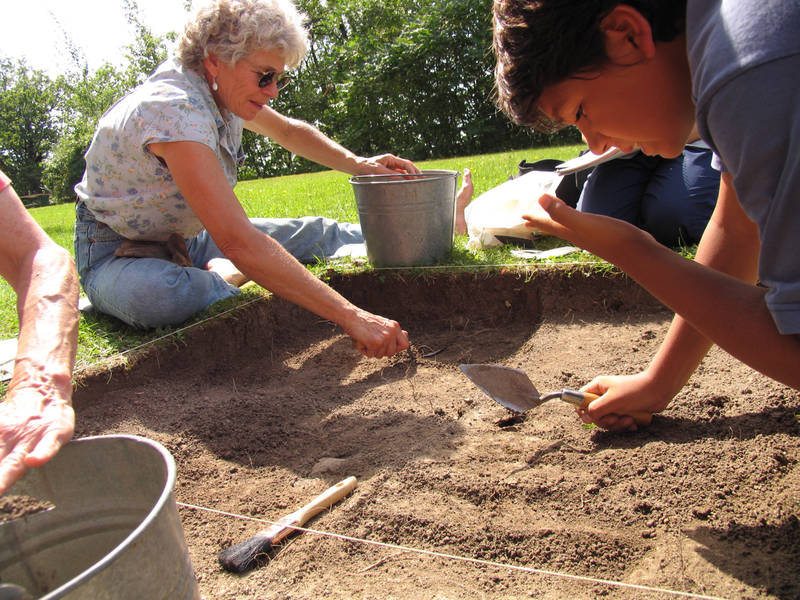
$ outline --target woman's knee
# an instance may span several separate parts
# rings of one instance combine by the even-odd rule
[[[176,325],[184,322],[217,301],[239,293],[213,273],[191,267],[185,268],[162,261],[166,265],[150,265],[161,267],[146,273],[127,273],[124,269],[113,277],[95,278],[87,292],[92,302],[99,310],[113,315],[131,325],[140,328],[153,328]],[[154,260],[150,259],[131,259],[135,261]]]

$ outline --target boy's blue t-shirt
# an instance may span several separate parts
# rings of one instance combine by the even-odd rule
[[[739,200],[744,210],[758,225],[761,244],[758,279],[767,287],[766,302],[780,333],[800,335],[800,2],[793,0],[689,0],[687,10],[687,46],[699,132],[718,156],[721,169],[731,173]]]

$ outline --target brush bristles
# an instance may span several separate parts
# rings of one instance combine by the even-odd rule
[[[267,536],[257,535],[219,552],[218,559],[223,568],[230,572],[241,573],[248,571],[258,565],[259,559],[267,556],[272,546],[272,538]]]

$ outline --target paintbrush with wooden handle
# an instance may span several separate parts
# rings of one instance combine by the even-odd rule
[[[356,477],[349,477],[331,487],[302,508],[281,518],[272,525],[244,541],[223,550],[218,556],[219,561],[223,568],[231,572],[242,573],[251,569],[257,565],[258,557],[266,555],[272,547],[315,515],[334,504],[351,492],[357,485]]]

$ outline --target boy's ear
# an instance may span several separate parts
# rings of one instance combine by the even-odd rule
[[[646,18],[637,10],[629,5],[619,4],[600,22],[600,29],[605,35],[606,52],[612,63],[622,65],[631,65],[652,57],[655,53],[655,44],[652,33],[652,29]]]

